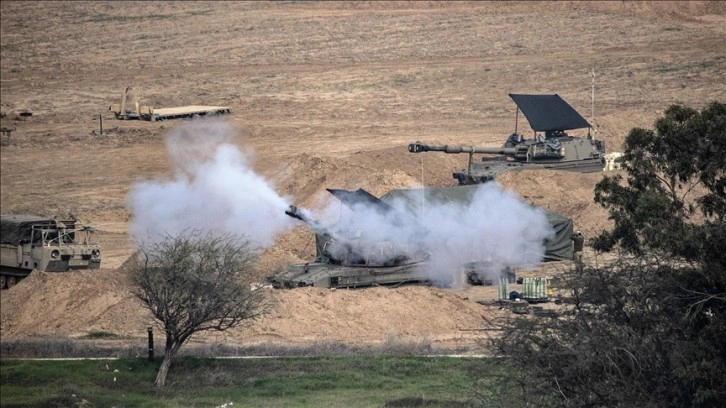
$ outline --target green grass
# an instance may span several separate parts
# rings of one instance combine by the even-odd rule
[[[290,357],[255,359],[212,359],[185,357],[176,362],[170,370],[166,387],[158,389],[152,385],[161,359],[152,364],[143,358],[126,358],[117,360],[47,361],[15,360],[0,360],[0,406],[5,407],[63,407],[68,406],[101,407],[218,407],[231,402],[233,407],[368,407],[395,406],[460,407],[469,405],[473,386],[480,379],[470,373],[481,372],[482,365],[489,367],[488,372],[502,372],[495,366],[503,364],[501,359],[431,357],[369,356]]]

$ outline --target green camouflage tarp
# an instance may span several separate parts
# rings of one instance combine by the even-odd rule
[[[419,189],[402,189],[392,190],[382,196],[380,200],[389,204],[395,203],[399,205],[403,204],[408,213],[414,215],[421,214],[421,202],[433,204],[459,203],[466,206],[471,202],[475,192],[480,185],[459,186]],[[573,260],[573,245],[570,238],[573,232],[573,221],[561,215],[541,209],[545,213],[554,233],[553,237],[545,241],[544,261]]]

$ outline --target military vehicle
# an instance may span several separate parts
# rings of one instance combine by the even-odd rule
[[[527,169],[549,169],[571,171],[584,173],[602,171],[605,161],[604,142],[591,138],[591,126],[585,119],[557,94],[547,95],[509,94],[517,106],[515,121],[515,131],[507,139],[502,147],[477,147],[453,145],[431,146],[418,141],[409,145],[408,149],[410,153],[441,152],[452,154],[467,153],[469,157],[467,168],[452,175],[461,185],[483,183],[493,180],[495,176],[503,172]],[[517,129],[519,113],[520,109],[528,120],[535,136],[527,140]],[[566,131],[588,128],[587,137],[569,136]],[[486,154],[479,163],[473,160],[473,154]]]
[[[311,286],[329,288],[351,288],[378,285],[396,284],[419,281],[414,271],[426,261],[426,255],[422,252],[411,255],[407,254],[390,241],[368,242],[360,235],[360,231],[342,231],[327,227],[321,222],[311,217],[308,211],[291,205],[286,214],[307,224],[315,234],[316,244],[316,257],[313,262],[291,265],[282,273],[266,278],[274,288],[290,288]],[[376,197],[361,189],[353,191],[327,189],[330,193],[339,198],[344,204],[352,204],[360,200],[378,202],[381,211],[393,211],[393,209],[379,201]],[[355,210],[355,205],[350,205],[351,209]]]
[[[304,209],[291,206],[285,211],[287,215],[305,222],[315,234],[316,244],[316,256],[313,262],[288,266],[286,270],[266,279],[274,288],[319,287],[348,288],[416,282],[423,282],[445,286],[452,282],[432,281],[426,270],[430,260],[430,255],[423,238],[431,232],[419,223],[416,215],[422,213],[420,208],[422,196],[429,203],[457,202],[465,205],[472,201],[477,185],[439,188],[417,189],[391,190],[379,199],[362,189],[351,191],[327,189],[331,193],[353,211],[354,218],[371,219],[364,211],[377,211],[385,222],[390,223],[400,235],[387,240],[369,241],[358,231],[339,224],[334,227],[327,227],[321,222],[315,219]],[[554,234],[545,243],[544,261],[572,259],[572,220],[553,213],[545,212]],[[472,260],[462,264],[459,271],[471,285],[491,284],[501,276],[513,282],[517,277],[513,266],[502,265],[488,260]],[[405,248],[398,247],[402,242],[408,243]]]
[[[19,281],[30,274],[32,270],[52,272],[63,272],[74,269],[96,269],[100,267],[101,259],[101,249],[99,245],[91,242],[94,229],[83,225],[78,220],[62,220],[23,215],[0,215],[0,288],[4,289],[12,287]]]

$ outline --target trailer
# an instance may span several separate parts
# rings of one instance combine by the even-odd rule
[[[209,115],[221,115],[230,113],[230,108],[225,106],[210,106],[194,105],[166,108],[160,108],[156,109],[151,106],[139,104],[138,97],[133,87],[126,87],[123,93],[121,103],[110,104],[109,110],[112,111],[117,119],[126,120],[134,120],[161,121],[170,119],[196,117],[201,117]],[[127,103],[128,93],[133,91],[133,106]]]
[[[205,106],[191,105],[189,106],[185,106],[169,108],[152,109],[151,114],[151,121],[158,121],[170,119],[200,116],[230,114],[230,108],[222,106]]]

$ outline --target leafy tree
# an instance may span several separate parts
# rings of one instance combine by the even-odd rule
[[[164,328],[166,339],[165,355],[155,381],[156,386],[164,386],[169,369],[181,346],[195,333],[209,330],[222,331],[235,327],[244,321],[258,317],[267,309],[268,303],[263,290],[256,289],[249,273],[256,258],[248,240],[230,235],[203,234],[195,231],[166,237],[159,241],[142,244],[137,256],[133,274],[135,286],[134,293],[151,312]]]
[[[661,250],[688,259],[704,258],[703,250],[690,244],[698,242],[687,238],[705,238],[701,235],[709,229],[723,224],[726,211],[726,105],[714,101],[700,113],[692,108],[675,105],[667,109],[663,117],[655,121],[655,130],[633,128],[625,139],[622,166],[628,173],[627,186],[622,186],[622,176],[606,177],[595,187],[595,201],[610,211],[610,219],[614,221],[614,229],[603,233],[592,242],[595,249],[609,251],[618,243],[626,252],[639,253],[645,248]]]
[[[601,234],[590,242],[596,250],[614,252],[615,260],[604,265],[587,265],[582,272],[570,271],[562,276],[559,286],[568,295],[566,312],[558,319],[514,319],[496,343],[507,356],[518,372],[514,378],[525,391],[522,400],[537,406],[572,406],[715,407],[726,406],[726,376],[723,370],[726,360],[726,188],[726,105],[715,101],[699,112],[688,107],[672,106],[655,123],[654,130],[635,128],[627,135],[622,165],[628,175],[626,180],[619,176],[605,177],[595,187],[595,201],[608,209],[614,228]]]

